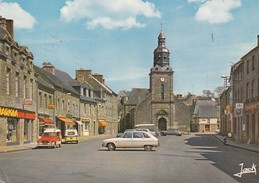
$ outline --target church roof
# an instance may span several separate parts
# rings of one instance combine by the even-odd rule
[[[128,101],[127,100],[126,105],[136,105],[143,101],[148,95],[149,94],[149,90],[148,89],[140,88],[133,88],[131,92],[130,93]]]

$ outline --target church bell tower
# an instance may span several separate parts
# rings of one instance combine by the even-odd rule
[[[155,49],[153,53],[153,66],[150,71],[150,84],[151,104],[151,108],[152,122],[157,126],[159,130],[164,130],[173,127],[174,115],[174,107],[173,102],[174,104],[173,85],[173,71],[170,65],[170,52],[167,48],[165,42],[166,39],[164,33],[161,31],[158,37],[158,45]]]

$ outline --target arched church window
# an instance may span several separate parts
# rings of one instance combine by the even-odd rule
[[[161,84],[161,98],[163,101],[164,97],[164,84]]]

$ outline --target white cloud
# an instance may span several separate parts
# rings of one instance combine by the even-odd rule
[[[145,24],[140,22],[137,20],[138,16],[150,18],[160,18],[160,12],[156,10],[154,4],[147,1],[145,2],[141,0],[90,0],[84,1],[86,0],[78,0],[70,1],[72,0],[67,0],[65,6],[60,9],[61,19],[66,22],[77,21],[82,19],[86,20],[87,28],[91,29],[95,28],[99,26],[107,29],[111,29],[120,28],[127,29],[135,27],[137,28],[141,28],[145,26]]]
[[[0,15],[4,17],[4,18],[11,19],[14,21],[14,28],[19,29],[29,29],[33,28],[34,24],[36,23],[36,19],[29,13],[22,9],[18,3],[12,3],[0,2]]]
[[[241,0],[206,0],[208,1],[200,0],[188,0],[188,2],[198,2],[202,3],[197,11],[195,16],[196,20],[200,21],[204,21],[209,23],[210,24],[215,24],[226,23],[232,20],[234,18],[233,17],[230,11],[241,6]]]
[[[188,0],[188,3],[202,3],[206,1],[207,0]]]

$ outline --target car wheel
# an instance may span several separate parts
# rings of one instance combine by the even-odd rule
[[[107,147],[109,151],[114,151],[116,148],[114,144],[113,143],[109,143],[108,145],[107,143]]]
[[[151,151],[153,147],[154,146],[149,145],[145,145],[147,146],[144,146],[144,149],[147,151]]]
[[[164,132],[161,132],[161,136],[166,136]]]

